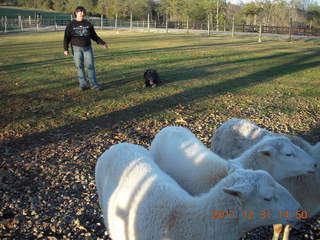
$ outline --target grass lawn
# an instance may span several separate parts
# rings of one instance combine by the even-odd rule
[[[1,141],[7,141],[17,138],[32,136],[66,133],[70,136],[80,133],[82,134],[107,131],[120,122],[153,120],[160,121],[176,119],[177,123],[213,118],[212,128],[230,118],[236,117],[249,119],[274,131],[292,133],[316,131],[320,117],[320,54],[319,40],[299,41],[290,42],[277,39],[264,39],[264,43],[258,43],[256,37],[237,37],[233,39],[229,36],[211,36],[122,32],[104,31],[99,33],[104,40],[108,42],[110,49],[106,50],[94,43],[97,77],[99,82],[105,90],[101,92],[90,91],[80,92],[72,57],[63,56],[63,32],[28,34],[16,34],[0,35],[0,87]],[[148,68],[155,68],[165,83],[162,87],[150,89],[143,88],[143,71]]]
[[[264,39],[264,43],[257,43],[257,37],[235,37],[216,35],[211,36],[122,32],[98,31],[99,35],[109,43],[110,49],[106,50],[94,43],[97,77],[105,91],[79,91],[75,67],[71,56],[63,57],[63,32],[42,33],[32,34],[27,33],[0,35],[0,193],[3,199],[0,203],[0,230],[5,239],[109,239],[103,223],[97,197],[94,179],[94,171],[97,158],[112,145],[124,141],[139,144],[148,147],[154,136],[163,126],[180,125],[187,127],[208,145],[214,129],[230,118],[245,118],[276,132],[302,135],[312,142],[320,141],[319,121],[320,117],[320,40],[286,42],[282,39]],[[290,233],[290,240],[320,239],[319,215],[300,228]],[[156,88],[143,88],[143,74],[146,68],[153,68],[157,70],[165,84]],[[268,227],[246,234],[242,240],[272,239],[272,228]]]

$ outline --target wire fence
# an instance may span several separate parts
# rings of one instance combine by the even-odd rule
[[[261,33],[282,34],[289,35],[312,36],[320,36],[320,29],[313,28],[289,26],[290,27],[276,26],[236,24],[219,24],[199,23],[177,22],[167,22],[145,21],[129,21],[117,19],[110,19],[95,17],[89,17],[88,20],[94,25],[96,29],[124,29],[122,28],[131,29],[142,29],[146,30],[157,29],[161,29],[166,31],[173,30],[182,30],[186,31],[199,30],[208,31],[209,34],[212,31],[232,32],[255,33]],[[28,16],[30,17],[12,17],[0,16],[0,33],[19,32],[23,32],[53,31],[64,30],[66,25],[71,21],[72,17],[63,17],[45,18],[39,17],[39,18]]]

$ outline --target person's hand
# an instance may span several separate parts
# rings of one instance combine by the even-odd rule
[[[106,43],[102,45],[104,49],[105,47],[107,50],[108,46]]]
[[[64,51],[64,55],[67,56],[69,55],[69,52],[68,51]]]

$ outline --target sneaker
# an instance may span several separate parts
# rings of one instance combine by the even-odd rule
[[[91,89],[93,89],[97,91],[102,91],[104,89],[100,86],[95,86]]]
[[[90,89],[88,86],[83,86],[85,87],[80,87],[80,91],[84,91]]]

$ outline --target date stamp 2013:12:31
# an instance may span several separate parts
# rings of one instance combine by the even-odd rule
[[[243,217],[249,220],[250,220],[257,217],[263,219],[271,218],[272,214],[278,214],[279,217],[284,218],[289,218],[289,211],[287,210],[281,211],[280,209],[278,212],[274,212],[270,210],[261,210],[260,212],[256,212],[251,210],[244,210],[238,213],[234,210],[213,210],[212,212],[211,219],[216,220],[214,219],[219,219],[236,218]],[[300,210],[295,212],[296,217],[299,219],[307,219],[308,217],[308,213],[309,212]]]

